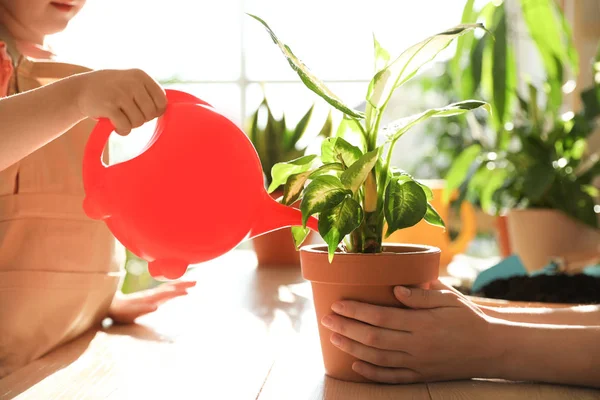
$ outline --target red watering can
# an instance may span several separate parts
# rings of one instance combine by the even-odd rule
[[[133,253],[149,262],[149,274],[158,279],[177,279],[186,272],[188,265],[208,261],[226,253],[245,240],[282,228],[301,224],[301,213],[298,209],[282,205],[270,197],[265,189],[262,167],[256,151],[249,139],[237,126],[207,103],[189,94],[173,90],[166,90],[168,102],[166,111],[157,121],[154,133],[148,144],[137,157],[108,167],[102,162],[102,154],[109,137],[115,129],[109,120],[101,119],[92,131],[86,146],[83,163],[83,180],[86,197],[83,205],[85,213],[91,218],[104,221],[118,240]],[[311,218],[307,225],[317,231],[317,219]]]

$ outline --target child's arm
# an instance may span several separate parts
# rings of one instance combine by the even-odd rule
[[[5,169],[53,140],[87,117],[94,118],[109,118],[119,134],[126,135],[133,129],[161,115],[166,107],[166,97],[162,88],[150,77],[141,70],[101,70],[75,75],[33,90],[0,99],[0,170]]]

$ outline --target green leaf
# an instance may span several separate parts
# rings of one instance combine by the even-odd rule
[[[322,212],[325,209],[334,207],[347,197],[353,194],[351,191],[345,188],[337,177],[328,175],[321,175],[316,178],[305,188],[304,195],[301,204],[301,208],[303,220],[303,226],[305,226],[308,219],[311,215]]]
[[[358,147],[352,145],[342,138],[337,137],[335,138],[329,138],[323,141],[321,148],[321,159],[324,164],[339,162],[346,168],[350,166],[355,162],[363,155],[361,151]]]
[[[445,117],[459,115],[478,108],[483,108],[490,112],[490,105],[485,102],[473,100],[468,100],[448,105],[441,108],[430,109],[418,114],[406,117],[393,122],[384,127],[383,130],[384,134],[387,135],[389,141],[396,141],[412,127],[418,123],[432,117]]]
[[[377,161],[379,152],[378,148],[362,156],[345,171],[341,175],[340,179],[343,185],[355,194],[365,181],[368,175],[373,169]]]
[[[329,163],[323,165],[315,170],[309,175],[308,179],[313,179],[321,175],[327,174],[328,172],[335,171],[344,171],[344,166],[340,163]]]
[[[507,96],[514,93],[514,87],[511,88],[507,78],[509,73],[507,64],[509,60],[508,55],[507,25],[505,7],[503,2],[496,10],[494,14],[494,35],[495,39],[492,45],[492,60],[491,64],[493,100],[492,104],[494,108],[494,118],[497,124],[497,129],[503,129],[508,109],[507,105],[508,101]]]
[[[488,172],[487,178],[483,187],[481,190],[481,194],[480,198],[481,208],[485,211],[489,213],[493,211],[494,202],[493,201],[495,193],[501,188],[502,188],[506,181],[509,176],[509,171],[504,168],[497,168]]]
[[[267,24],[267,23],[257,16],[248,13],[248,15],[262,24],[266,29],[274,43],[278,46],[286,58],[289,64],[298,75],[304,84],[310,89],[334,107],[340,111],[355,118],[365,118],[363,113],[352,109],[344,104],[342,100],[337,96],[320,80],[309,69],[299,58],[294,55],[290,48],[279,40],[275,34]]]
[[[305,132],[312,115],[314,108],[314,103],[309,109],[305,115],[303,116],[295,127],[293,135],[291,136],[290,145],[293,146],[298,142]]]
[[[285,184],[289,177],[294,174],[297,174],[308,171],[311,167],[313,162],[317,156],[315,155],[308,155],[286,162],[278,163],[273,166],[271,176],[272,174],[272,181],[267,191],[271,193],[276,190],[280,186]]]
[[[403,182],[408,180],[412,180],[418,183],[424,191],[426,195],[428,202],[434,199],[433,191],[426,185],[422,183],[417,180],[411,175],[405,171],[395,168],[391,168],[392,172],[392,177],[398,178],[399,182]]]
[[[452,80],[456,87],[457,92],[460,91],[462,85],[465,78],[468,78],[468,74],[463,75],[463,67],[461,64],[462,59],[466,49],[471,49],[474,39],[471,35],[467,36],[462,36],[457,39],[457,42],[455,55],[449,62],[449,69],[452,74]],[[474,8],[474,0],[467,0],[463,9],[461,21],[462,24],[472,23],[476,22],[477,17],[477,13]],[[471,93],[469,95],[463,97],[471,97]]]
[[[425,193],[419,184],[410,180],[403,182],[402,183],[395,179],[391,180],[386,189],[385,196],[384,214],[388,225],[387,237],[396,230],[406,228],[413,226],[423,219],[427,211],[427,198]]]
[[[374,76],[369,85],[367,96],[367,100],[371,105],[377,109],[382,109],[391,96],[394,90],[399,87],[415,75],[421,67],[430,61],[440,52],[448,46],[454,39],[471,30],[478,28],[484,28],[482,24],[464,24],[455,27],[428,38],[412,46],[405,51],[389,65]]]
[[[555,175],[554,170],[551,166],[541,163],[537,163],[525,171],[523,191],[530,201],[535,202],[539,200],[553,183]]]
[[[482,149],[479,144],[473,144],[462,151],[453,163],[446,176],[446,186],[443,197],[444,202],[448,202],[453,191],[457,189],[462,184],[466,177],[472,164],[481,153]]]
[[[248,130],[248,134],[250,141],[254,144],[252,145],[256,146],[256,140],[258,129],[258,123],[259,109],[257,109],[252,116],[250,126]]]
[[[351,118],[343,118],[339,125],[335,137],[350,141],[353,139],[358,139],[362,147],[361,152],[366,148],[366,143],[362,128],[359,121],[355,120]]]
[[[538,49],[547,72],[551,75],[556,75],[556,65],[554,61],[554,56],[565,65],[569,64],[575,77],[579,69],[577,52],[574,45],[570,28],[557,4],[551,1],[545,0],[528,0],[526,1],[519,1],[524,19],[530,35]]]
[[[350,197],[346,197],[339,203],[333,207],[323,210],[320,214],[318,222],[319,231],[324,241],[328,244],[329,262],[331,262],[338,246],[345,236],[349,234],[362,224],[364,213],[359,203]]]
[[[376,73],[385,68],[388,64],[390,59],[390,55],[388,51],[382,47],[376,38],[374,33],[373,35],[374,49],[375,54],[374,55],[375,66],[374,67],[375,73]]]
[[[478,40],[476,44],[472,49],[469,60],[471,60],[465,71],[465,80],[460,79],[458,83],[462,82],[462,97],[465,98],[473,96],[477,91],[481,84],[483,65],[484,52],[490,39],[488,36],[484,36]]]
[[[310,232],[310,228],[305,228],[301,226],[293,226],[292,228],[291,226],[291,231],[296,249],[298,250],[304,241],[305,241],[308,236]]]
[[[425,221],[431,225],[444,228],[445,230],[445,224],[443,220],[436,210],[435,209],[430,203],[427,203],[427,210],[424,217]]]
[[[301,173],[290,175],[285,184],[284,189],[284,193],[282,203],[285,205],[291,205],[299,198],[301,193],[304,188],[305,183],[312,171],[307,171]]]
[[[330,110],[327,116],[326,120],[318,135],[317,136],[328,138],[332,136],[333,128],[332,114]]]

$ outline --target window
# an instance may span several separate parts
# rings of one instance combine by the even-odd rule
[[[328,110],[327,105],[301,84],[263,28],[244,12],[260,15],[310,68],[350,105],[359,106],[363,100],[373,67],[372,32],[393,55],[426,36],[448,28],[460,22],[464,0],[368,0],[306,0],[293,2],[270,0],[171,0],[167,2],[140,0],[88,0],[86,6],[65,32],[55,35],[51,43],[58,54],[67,61],[79,63],[94,68],[141,68],[160,81],[177,79],[178,83],[163,85],[188,91],[209,102],[238,124],[254,111],[262,98],[261,82],[276,112],[285,112],[289,122],[297,121],[312,102],[317,102],[316,118],[324,118]],[[128,157],[144,145],[144,135],[134,132],[129,138],[112,137],[117,158]],[[403,102],[408,108],[415,103],[413,94]],[[141,127],[141,131],[148,132],[149,127]]]

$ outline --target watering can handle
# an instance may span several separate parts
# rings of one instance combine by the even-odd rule
[[[102,161],[102,155],[107,142],[111,133],[115,131],[113,124],[107,118],[101,118],[92,131],[89,138],[84,152],[83,167],[83,171],[84,185],[88,185],[101,182],[102,175],[103,171],[106,166]],[[173,104],[180,103],[202,104],[212,108],[212,106],[204,101],[188,93],[176,90],[166,89],[165,92],[167,99],[167,107]]]

